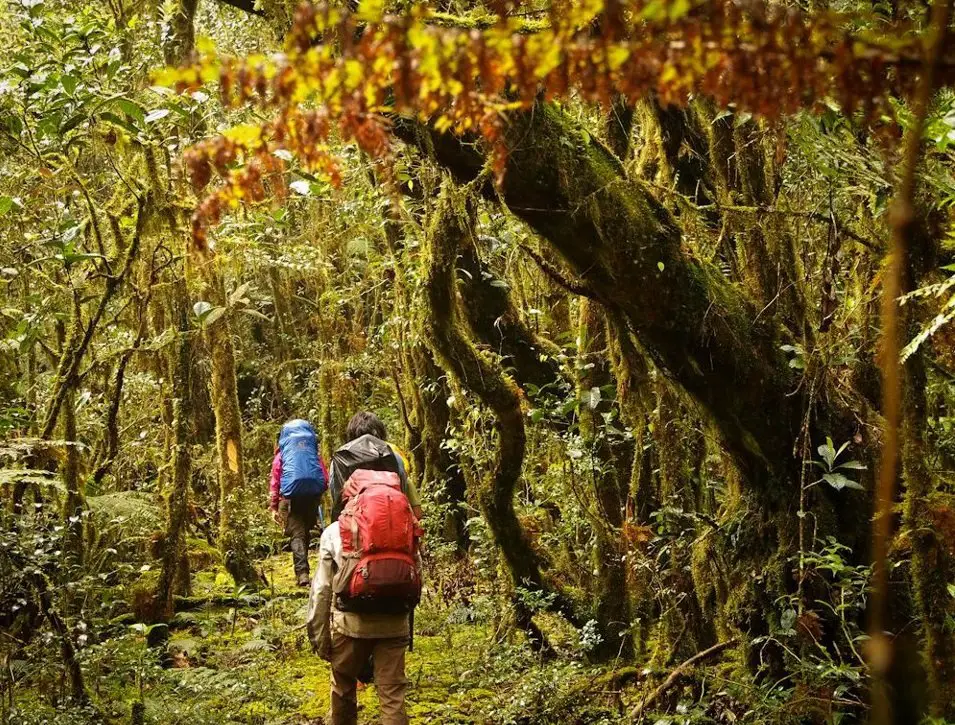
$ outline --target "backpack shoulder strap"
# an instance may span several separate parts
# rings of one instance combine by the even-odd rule
[[[396,461],[397,469],[403,493],[407,495],[408,489],[408,477],[406,464],[403,456],[397,448],[389,443],[389,446]]]

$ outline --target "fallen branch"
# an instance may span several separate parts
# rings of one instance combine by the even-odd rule
[[[301,589],[277,594],[272,597],[259,594],[242,595],[237,597],[232,595],[205,597],[189,596],[174,596],[175,612],[190,611],[205,608],[221,607],[254,609],[259,608],[274,600],[307,598],[309,590]]]
[[[637,706],[631,712],[630,717],[631,721],[636,721],[687,673],[691,669],[697,664],[716,655],[737,644],[737,640],[734,639],[717,644],[692,656],[677,667],[669,674],[665,681]]]

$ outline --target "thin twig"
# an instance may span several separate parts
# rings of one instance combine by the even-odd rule
[[[523,244],[518,245],[526,254],[532,258],[545,275],[557,284],[573,294],[599,301],[595,291],[581,281],[576,279],[570,279],[553,265],[546,260],[529,247]]]

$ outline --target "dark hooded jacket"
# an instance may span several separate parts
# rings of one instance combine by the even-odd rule
[[[342,508],[341,494],[348,479],[354,471],[359,469],[396,472],[399,476],[403,493],[409,495],[409,484],[406,470],[400,456],[390,444],[370,434],[366,434],[340,447],[332,456],[330,474],[330,492],[332,500],[332,509],[331,518],[333,522],[337,520]]]

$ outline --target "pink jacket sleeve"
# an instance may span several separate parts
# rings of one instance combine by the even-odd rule
[[[269,509],[275,512],[278,508],[280,497],[280,486],[282,471],[282,462],[281,453],[277,448],[273,461],[271,472],[269,495]]]

